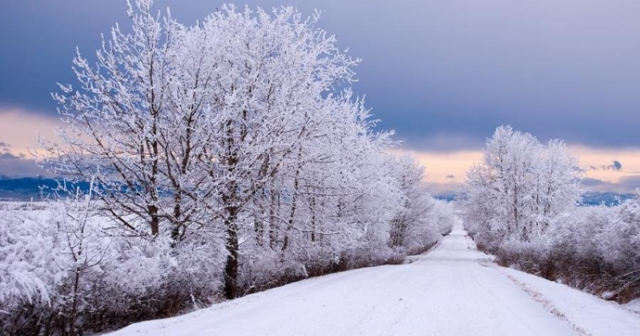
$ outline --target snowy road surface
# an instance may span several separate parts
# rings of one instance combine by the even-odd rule
[[[473,243],[459,223],[454,230],[436,249],[424,256],[414,257],[411,264],[361,269],[307,280],[217,305],[175,318],[138,323],[116,332],[109,336],[153,335],[180,336],[205,335],[209,336],[312,335],[450,335],[454,336],[513,335],[519,336],[538,335],[550,336],[589,335],[640,336],[640,316],[614,303],[606,302],[595,297],[537,277],[497,266],[487,261],[487,256],[475,250]]]

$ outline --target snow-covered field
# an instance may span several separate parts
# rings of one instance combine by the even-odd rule
[[[478,251],[458,222],[455,230],[434,250],[426,255],[413,259],[410,264],[362,269],[307,280],[217,305],[175,318],[138,323],[113,333],[109,336],[164,335],[168,336],[225,335],[418,335],[491,335],[546,335],[636,336],[640,334],[640,315],[614,303],[604,301],[585,293],[531,275],[497,266],[484,254]]]

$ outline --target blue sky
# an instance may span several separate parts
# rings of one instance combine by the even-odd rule
[[[340,46],[349,47],[350,55],[364,59],[357,71],[360,82],[355,85],[356,94],[366,94],[368,104],[382,121],[381,128],[395,129],[407,148],[436,155],[458,152],[477,151],[496,126],[509,123],[516,129],[532,133],[541,139],[562,138],[572,145],[601,152],[603,163],[591,162],[587,164],[601,166],[619,159],[625,169],[640,149],[640,4],[637,0],[486,0],[482,1],[454,0],[409,0],[398,2],[370,0],[276,1],[235,1],[238,6],[246,5],[268,7],[292,4],[308,15],[316,8],[324,12],[319,26],[338,37]],[[70,64],[77,45],[86,56],[99,47],[100,33],[107,33],[115,22],[127,26],[125,0],[22,0],[3,2],[0,6],[0,114],[5,114],[4,123],[30,114],[46,118],[55,118],[55,106],[50,97],[56,82],[74,82]],[[192,1],[158,0],[155,6],[160,9],[170,6],[174,16],[184,23],[192,23],[218,8],[224,2],[199,0]],[[0,133],[0,142],[17,143]],[[618,157],[622,150],[630,157]]]

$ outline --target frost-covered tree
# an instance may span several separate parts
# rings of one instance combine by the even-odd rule
[[[241,212],[269,183],[285,165],[283,161],[299,159],[310,137],[318,137],[335,123],[334,117],[361,105],[351,101],[351,95],[336,92],[337,85],[347,85],[353,81],[352,67],[358,63],[336,47],[334,37],[315,27],[317,16],[306,19],[291,8],[277,9],[272,16],[260,9],[239,11],[234,6],[224,6],[195,27],[184,27],[168,15],[160,17],[152,12],[152,1],[140,0],[128,11],[133,21],[133,32],[125,35],[117,25],[98,53],[95,66],[78,54],[74,62],[80,89],[62,85],[62,94],[54,94],[61,107],[60,112],[68,126],[61,131],[62,145],[46,145],[49,154],[42,164],[57,173],[64,173],[84,179],[95,178],[99,186],[98,195],[114,220],[132,234],[155,236],[167,233],[176,243],[189,236],[189,227],[215,229],[214,222],[222,225],[228,253],[226,268],[228,298],[237,296],[237,285],[240,220]]]
[[[208,119],[208,127],[216,136],[208,147],[209,172],[219,184],[218,204],[225,229],[229,255],[226,265],[228,298],[238,296],[237,285],[241,218],[254,198],[261,194],[282,169],[292,170],[282,173],[293,179],[293,188],[297,188],[304,163],[314,156],[312,137],[322,137],[342,114],[352,119],[351,109],[360,109],[360,104],[351,101],[351,95],[338,93],[334,88],[336,84],[347,85],[353,81],[352,67],[358,64],[335,46],[335,38],[315,27],[317,16],[305,19],[290,7],[276,10],[272,16],[259,9],[255,14],[248,9],[240,13],[231,5],[205,19],[202,27],[203,35],[209,36],[219,53],[206,59],[215,64],[215,79],[210,92],[213,110]],[[290,214],[295,215],[297,198],[296,190],[292,190]],[[283,249],[290,243],[285,234]],[[349,119],[348,125],[355,125],[355,120]]]
[[[151,11],[152,1],[138,0],[135,9],[130,6],[128,13],[133,23],[131,33],[124,33],[117,24],[112,30],[110,39],[103,38],[102,49],[97,51],[95,65],[78,53],[74,61],[74,70],[79,83],[79,88],[60,84],[61,92],[53,95],[60,107],[59,112],[66,125],[59,132],[61,141],[42,143],[48,154],[41,159],[43,165],[55,173],[82,180],[96,180],[96,193],[113,220],[130,235],[153,237],[168,234],[177,242],[186,236],[187,225],[204,225],[201,208],[210,207],[210,194],[214,183],[203,168],[203,158],[208,152],[210,133],[205,122],[211,112],[208,89],[214,80],[211,64],[205,61],[212,46],[201,43],[205,37],[190,32],[168,15],[162,19]]]
[[[494,248],[507,238],[527,242],[545,233],[559,215],[574,208],[581,194],[580,178],[581,170],[578,165],[578,160],[568,151],[563,143],[557,140],[550,141],[548,145],[542,145],[532,135],[515,131],[510,126],[500,126],[486,143],[483,162],[472,167],[467,174],[469,188],[467,200],[464,205],[465,218],[473,234],[478,234],[477,238],[481,244],[488,244]]]
[[[433,239],[439,234],[434,234],[439,228],[426,224],[432,219],[427,215],[434,211],[436,202],[427,191],[424,182],[424,168],[410,156],[403,156],[394,161],[395,167],[394,175],[398,182],[398,186],[402,193],[401,208],[391,222],[390,231],[390,245],[394,247],[405,247],[411,250],[430,246],[429,239]]]

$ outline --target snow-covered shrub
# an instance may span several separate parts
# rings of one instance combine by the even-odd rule
[[[432,212],[431,223],[435,223],[438,231],[441,235],[446,235],[450,233],[456,220],[455,205],[454,203],[434,199],[434,206]]]
[[[29,315],[40,315],[43,309],[58,305],[57,288],[69,274],[57,264],[65,265],[67,262],[61,253],[59,243],[56,239],[55,229],[49,225],[46,211],[30,206],[22,207],[7,205],[0,205],[0,270],[0,334],[15,334],[21,330],[29,328],[30,324]]]
[[[605,298],[625,302],[640,297],[640,223],[638,215],[639,200],[629,200],[619,206],[613,207],[602,206],[577,208],[571,213],[559,217],[546,234],[533,241],[525,242],[514,240],[505,241],[495,251],[500,263],[542,276],[549,279],[563,282],[569,285],[601,296]]]
[[[640,297],[640,200],[635,199],[626,201],[616,209],[617,215],[610,221],[609,225],[602,228],[602,232],[594,237],[596,238],[590,243],[596,244],[600,253],[600,258],[604,264],[603,269],[607,270],[612,279],[609,281],[615,286],[607,288],[608,292],[605,296],[617,299],[623,301],[627,301]]]
[[[640,201],[636,199],[624,202],[618,209],[618,216],[611,225],[604,227],[599,240],[598,245],[602,252],[604,261],[611,264],[617,274],[623,274],[630,271],[635,273],[636,281],[640,281]]]
[[[524,242],[512,238],[503,242],[496,250],[496,254],[499,258],[499,262],[504,265],[545,277],[549,277],[553,271],[552,259],[550,261],[550,249],[549,242],[542,237],[539,237],[532,241]]]
[[[619,301],[626,301],[640,296],[640,246],[637,241],[640,231],[640,221],[638,221],[638,200],[629,200],[619,206],[613,207],[602,206],[577,208],[571,215],[567,216],[550,230],[546,238],[550,243],[549,259],[554,271],[546,277],[559,280],[575,287]]]
[[[151,240],[141,237],[127,237],[114,230],[108,217],[103,216],[89,199],[83,196],[72,199],[21,207],[5,206],[0,209],[0,283],[0,330],[3,335],[52,335],[96,331],[143,319],[171,315],[184,310],[207,305],[219,298],[222,281],[221,270],[224,256],[222,244],[212,236],[192,237],[182,242],[180,246],[171,246],[171,240],[161,237]]]

